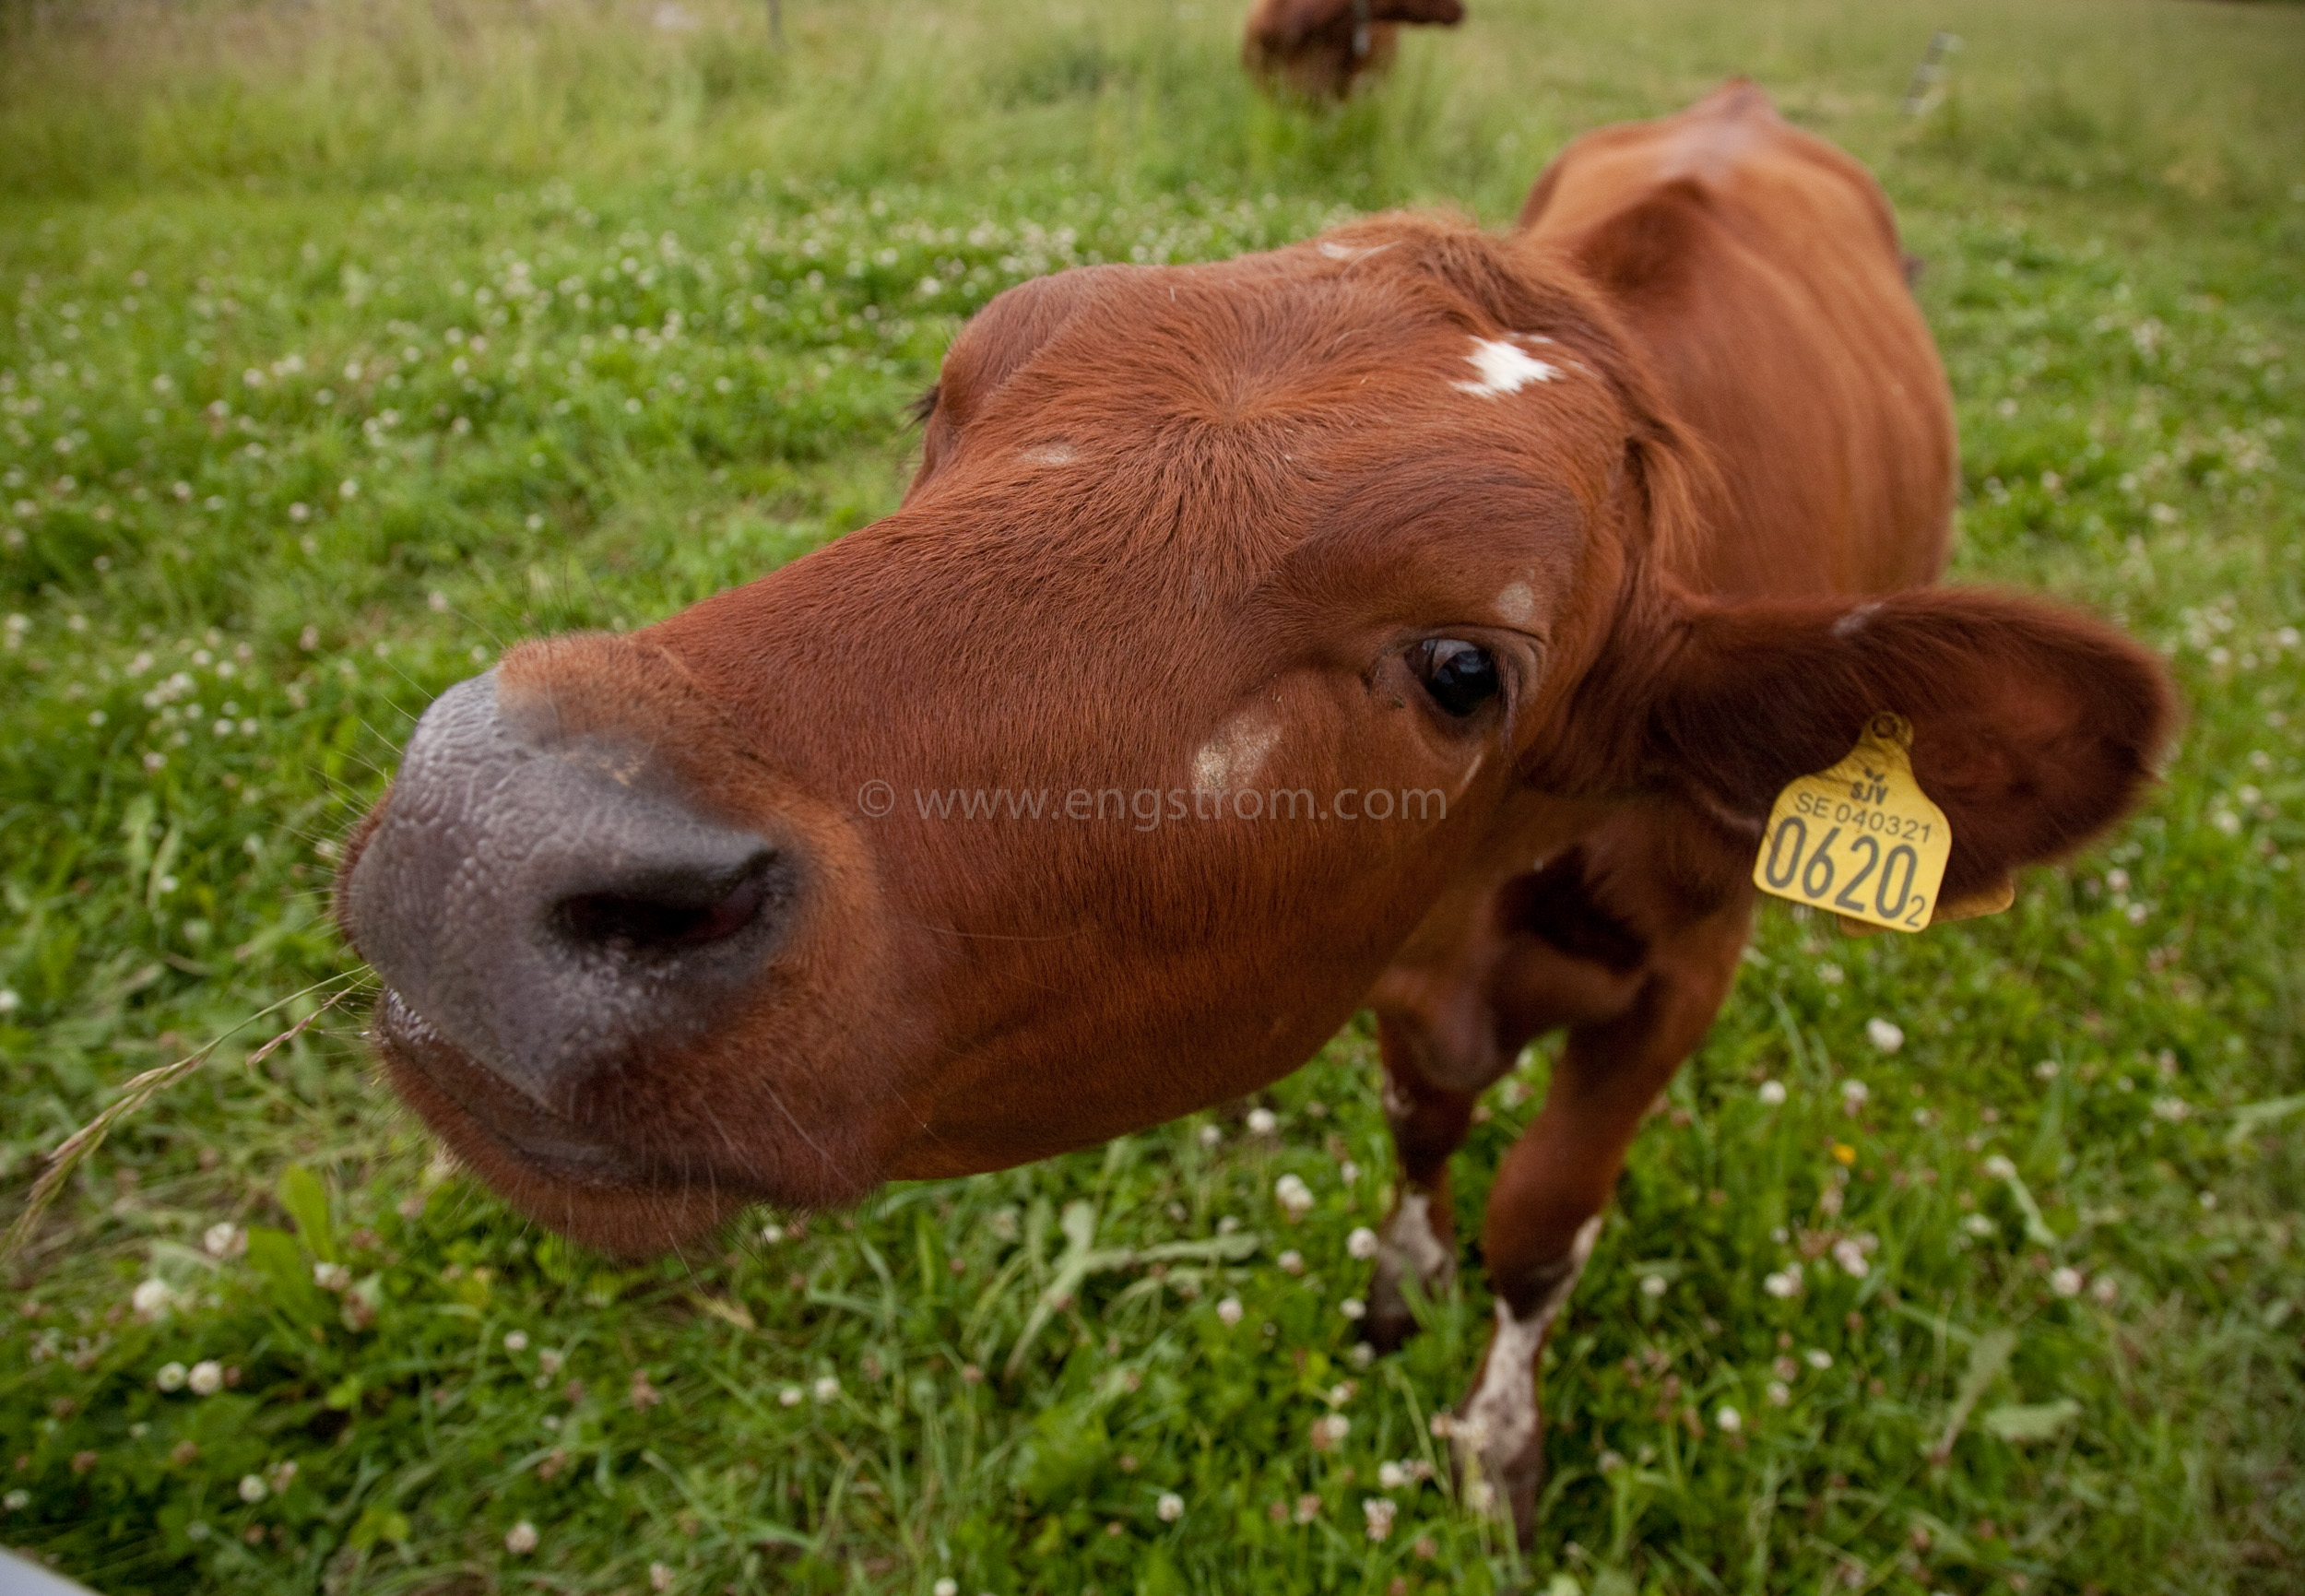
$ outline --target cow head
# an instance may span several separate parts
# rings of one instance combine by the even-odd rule
[[[1566,266],[1465,229],[1395,218],[1220,266],[1082,269],[1011,290],[966,327],[944,361],[918,474],[898,513],[773,574],[634,633],[531,642],[441,697],[417,727],[396,785],[355,834],[337,881],[340,922],[387,985],[375,1028],[393,1081],[455,1150],[539,1221],[620,1250],[668,1244],[755,1200],[811,1206],[854,1200],[885,1178],[984,1171],[1094,1142],[1246,1091],[1293,1070],[1333,1031],[1468,864],[1623,801],[1665,794],[1690,809],[1689,890],[1731,891],[1778,785],[1843,753],[1867,713],[1894,707],[1917,724],[1917,768],[1955,822],[1954,892],[2074,841],[2119,812],[2160,734],[2161,690],[2150,664],[2111,633],[2030,604],[1936,592],[1792,606],[1719,606],[1682,594],[1669,575],[1691,538],[1694,462],[1605,309]]]

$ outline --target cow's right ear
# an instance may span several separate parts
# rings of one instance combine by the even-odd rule
[[[1850,751],[1872,715],[1894,712],[1912,724],[1914,776],[1948,820],[1954,844],[1941,893],[1947,904],[1994,893],[2017,867],[2070,853],[2116,821],[2136,803],[2175,727],[2176,697],[2161,663],[2134,641],[2090,619],[2028,598],[1975,590],[1921,589],[1855,601],[1845,598],[1724,602],[1652,594],[1645,622],[1627,616],[1531,774],[1549,786],[1624,792],[1672,790],[1711,821],[1724,869],[1747,870],[1776,796],[1793,779],[1828,768]]]

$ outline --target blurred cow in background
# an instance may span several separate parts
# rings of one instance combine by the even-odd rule
[[[1249,72],[1267,87],[1283,88],[1310,99],[1343,100],[1364,75],[1384,73],[1394,60],[1401,24],[1455,25],[1463,18],[1460,0],[1257,0],[1244,36],[1243,60]]]

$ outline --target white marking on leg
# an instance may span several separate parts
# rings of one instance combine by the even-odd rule
[[[1473,396],[1494,398],[1511,394],[1532,383],[1550,382],[1560,374],[1560,368],[1532,356],[1509,341],[1475,337],[1472,353],[1464,357],[1479,372],[1478,381],[1452,383],[1451,386]],[[1549,342],[1529,335],[1526,342]]]
[[[1569,1299],[1590,1257],[1602,1220],[1597,1214],[1578,1229],[1567,1257],[1567,1267],[1547,1295],[1526,1315],[1516,1318],[1501,1296],[1495,1304],[1496,1325],[1480,1384],[1452,1430],[1463,1451],[1492,1473],[1531,1443],[1539,1422],[1535,1364],[1552,1323]]]
[[[1393,1216],[1386,1224],[1381,1244],[1400,1259],[1415,1276],[1428,1287],[1438,1283],[1455,1262],[1449,1247],[1440,1239],[1432,1220],[1430,1194],[1410,1190],[1401,1196]]]

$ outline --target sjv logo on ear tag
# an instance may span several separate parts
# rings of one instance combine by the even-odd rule
[[[1872,715],[1852,751],[1826,771],[1797,779],[1781,791],[1773,807],[1752,879],[1762,891],[1873,927],[1912,932],[1929,926],[1950,854],[1950,829],[1944,812],[1923,794],[1910,766],[1911,727],[1901,716],[1886,713]]]

